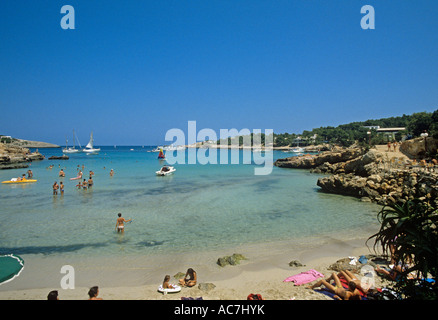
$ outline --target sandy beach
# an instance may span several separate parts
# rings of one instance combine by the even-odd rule
[[[331,300],[333,299],[314,290],[307,289],[305,285],[297,286],[292,283],[282,281],[288,277],[313,269],[328,277],[333,271],[328,268],[338,260],[352,256],[356,257],[375,253],[365,245],[365,239],[351,240],[347,242],[332,239],[330,242],[312,249],[299,252],[288,251],[275,244],[264,246],[262,256],[256,247],[237,248],[248,260],[242,260],[240,265],[219,267],[213,257],[219,253],[214,252],[201,258],[194,255],[187,257],[174,257],[172,261],[168,260],[166,269],[158,267],[146,268],[141,260],[125,261],[124,266],[115,267],[109,260],[105,262],[106,268],[102,269],[102,263],[94,269],[92,261],[84,262],[87,266],[82,274],[79,270],[76,274],[76,285],[74,289],[61,289],[59,284],[62,276],[59,272],[59,267],[65,260],[57,263],[55,259],[36,257],[29,260],[20,276],[12,281],[0,286],[0,300],[46,300],[48,293],[52,290],[58,290],[60,300],[86,300],[89,287],[97,284],[100,289],[99,297],[105,300],[179,300],[183,297],[201,298],[205,300],[246,300],[249,293],[259,293],[266,300]],[[171,275],[171,283],[178,283],[174,276],[177,272],[185,272],[190,259],[192,268],[198,273],[198,283],[212,283],[215,287],[208,291],[200,289],[198,285],[191,288],[184,287],[179,293],[165,294],[156,291],[166,273]],[[299,260],[304,266],[292,267],[288,263],[293,260]],[[166,263],[163,256],[163,261],[155,260],[154,266]],[[378,276],[376,287],[383,284]],[[41,269],[41,263],[46,265]]]

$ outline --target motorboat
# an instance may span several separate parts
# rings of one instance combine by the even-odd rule
[[[298,147],[290,149],[291,152],[298,153],[302,153],[306,150],[305,149],[300,147]]]
[[[83,152],[90,153],[95,153],[100,151],[102,149],[98,148],[94,148],[93,132],[91,132],[90,138],[89,142],[83,150]]]
[[[180,145],[176,146],[174,144],[170,144],[172,145],[166,146],[162,149],[166,151],[185,150],[185,146]]]
[[[164,166],[158,171],[156,171],[157,176],[164,176],[169,175],[176,171],[176,169],[172,166],[166,166],[168,165]]]

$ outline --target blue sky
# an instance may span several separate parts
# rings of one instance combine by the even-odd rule
[[[24,139],[45,141],[63,145],[74,128],[83,145],[93,130],[96,145],[148,145],[163,144],[167,129],[179,128],[187,132],[187,121],[196,121],[198,130],[209,127],[219,133],[220,129],[272,129],[276,132],[298,133],[318,127],[436,110],[438,105],[438,1],[303,0],[184,0],[50,1],[0,0],[0,133]],[[375,6],[376,30],[362,30],[360,8],[365,5]],[[75,30],[63,30],[60,25],[62,6],[69,4],[75,8]]]

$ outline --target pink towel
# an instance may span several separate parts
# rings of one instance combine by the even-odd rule
[[[294,285],[300,285],[311,282],[321,277],[324,277],[324,275],[313,269],[308,270],[310,271],[303,272],[299,274],[287,278],[282,282],[294,282]]]

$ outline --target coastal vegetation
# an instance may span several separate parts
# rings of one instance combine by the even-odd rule
[[[305,130],[301,134],[291,133],[278,133],[274,134],[274,147],[289,146],[295,146],[298,142],[302,145],[306,145],[328,143],[348,147],[356,143],[368,143],[371,145],[375,145],[387,143],[387,139],[384,135],[377,132],[376,127],[387,128],[406,128],[395,133],[395,138],[398,142],[404,137],[410,138],[419,136],[425,131],[432,137],[438,138],[438,109],[433,112],[420,112],[409,115],[404,114],[401,116],[362,121],[363,122],[354,122],[347,124],[343,124],[336,127],[329,126],[325,127],[315,128],[309,131]]]
[[[429,300],[436,300],[438,297],[438,290],[434,281],[436,281],[438,269],[438,207],[432,202],[416,199],[403,203],[392,203],[382,208],[378,215],[378,219],[381,224],[380,230],[368,239],[375,239],[374,246],[380,245],[383,251],[391,256],[395,265],[401,264],[403,268],[402,272],[395,283],[394,288],[402,298],[406,299]]]
[[[329,144],[344,147],[348,147],[357,144],[363,147],[389,143],[394,140],[399,141],[419,136],[426,131],[430,137],[438,138],[438,109],[433,112],[420,112],[407,115],[362,121],[339,125],[335,127],[330,126],[315,128],[311,130],[305,130],[301,133],[292,133],[288,132],[280,133],[273,133],[273,137],[268,137],[264,133],[245,135],[239,135],[225,139],[216,140],[217,145],[234,145],[244,147],[254,146],[260,144],[265,147],[265,141],[273,141],[273,147],[279,148],[284,147],[288,147],[318,145]],[[386,135],[378,130],[378,128],[398,128],[392,135]]]

